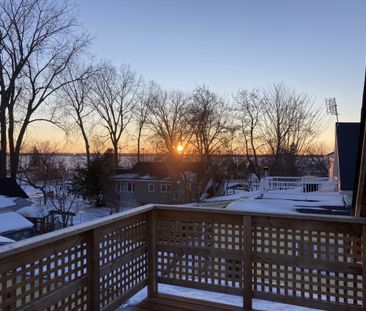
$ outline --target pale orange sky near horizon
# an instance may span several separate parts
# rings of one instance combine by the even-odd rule
[[[28,132],[26,146],[28,147],[34,145],[34,142],[44,142],[48,141],[52,144],[57,145],[57,152],[84,153],[85,151],[84,143],[81,138],[75,137],[70,137],[68,141],[67,141],[64,133],[60,130],[49,124],[40,123],[37,125],[33,125]],[[327,152],[330,152],[334,150],[335,134],[335,117],[331,116],[328,126],[323,132],[317,142],[324,143]],[[126,134],[122,136],[120,145],[121,147],[121,152],[132,153],[136,152],[137,147],[135,141],[131,139],[131,134]],[[340,122],[359,122],[359,120],[344,120],[340,119]],[[106,144],[106,148],[110,147],[110,145]]]

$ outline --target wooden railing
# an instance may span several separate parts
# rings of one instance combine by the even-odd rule
[[[154,295],[158,290],[158,284],[163,283],[243,296],[243,309],[250,310],[253,298],[257,298],[332,310],[364,310],[366,292],[363,280],[366,276],[366,221],[360,218],[346,217],[330,217],[264,214],[212,209],[187,208],[170,206],[153,206],[149,205],[124,213],[113,215],[100,220],[50,233],[0,248],[0,310],[113,310],[147,285],[149,295]]]

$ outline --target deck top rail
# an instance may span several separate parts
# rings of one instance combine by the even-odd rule
[[[158,292],[158,284],[162,283],[226,293],[242,296],[244,310],[251,309],[252,298],[258,298],[332,310],[363,310],[366,293],[364,279],[366,275],[366,219],[351,217],[256,213],[210,208],[192,208],[162,205],[148,205],[130,211],[109,216],[99,220],[35,237],[0,248],[0,305],[2,310],[113,310],[146,285],[150,296]]]

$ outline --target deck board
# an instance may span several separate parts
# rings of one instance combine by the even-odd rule
[[[149,297],[145,299],[132,308],[131,311],[191,311],[243,311],[243,308],[238,307],[224,304],[201,300],[191,298],[174,296],[165,294],[158,294],[153,297]]]

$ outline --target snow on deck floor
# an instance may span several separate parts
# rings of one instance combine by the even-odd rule
[[[238,296],[231,295],[200,290],[168,285],[163,284],[159,284],[159,293],[161,293],[184,297],[204,300],[226,304],[233,305],[241,307],[243,302],[242,297]],[[291,305],[256,299],[253,299],[253,308],[257,310],[270,311],[276,310],[277,311],[309,311],[320,310],[318,309],[313,309]],[[132,307],[140,302],[147,297],[147,289],[145,288],[139,292],[131,298],[124,304],[120,308],[121,311],[128,307]]]

